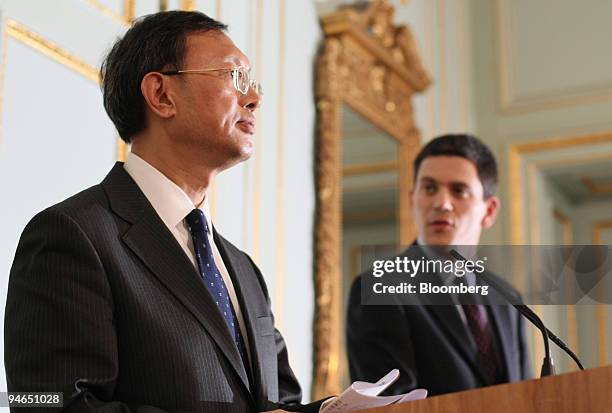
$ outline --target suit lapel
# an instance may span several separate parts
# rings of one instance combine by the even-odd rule
[[[219,312],[207,289],[202,282],[199,274],[176,240],[136,184],[124,169],[121,163],[117,163],[102,184],[108,196],[113,211],[133,225],[121,236],[126,245],[176,298],[199,321],[219,347],[248,390],[249,386],[248,378],[240,357],[225,321]]]
[[[435,304],[428,296],[422,296],[422,300],[423,304],[433,317],[437,319],[438,323],[446,334],[454,344],[454,346],[463,357],[467,361],[475,375],[484,382],[486,381],[479,368],[477,362],[477,350],[474,341],[459,314],[456,304],[448,294],[436,295]],[[414,261],[428,256],[423,249],[415,242],[404,254]],[[436,275],[427,280],[433,284],[440,286],[444,285],[440,276]],[[424,278],[419,281],[425,281]]]
[[[257,400],[265,402],[267,399],[267,386],[265,382],[265,377],[262,373],[261,368],[261,363],[258,354],[263,350],[259,348],[258,333],[256,322],[256,318],[258,314],[247,310],[258,308],[258,303],[254,301],[256,298],[250,293],[261,290],[257,277],[250,262],[246,259],[245,255],[239,251],[228,242],[213,229],[215,242],[217,246],[232,280],[236,294],[238,299],[248,338],[252,377],[254,381],[254,390],[257,389]]]
[[[451,340],[455,347],[468,363],[474,373],[484,382],[486,381],[477,365],[477,351],[472,338],[469,334],[464,322],[462,320],[454,303],[450,299],[447,305],[430,305],[427,307],[430,312],[436,319]]]

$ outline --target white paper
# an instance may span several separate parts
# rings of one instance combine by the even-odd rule
[[[367,396],[376,396],[382,392],[393,383],[396,381],[399,376],[399,369],[394,369],[375,383],[371,383],[359,381],[354,382],[350,387],[360,394]]]
[[[371,408],[386,406],[395,403],[401,403],[425,398],[427,394],[427,390],[423,389],[416,389],[406,394],[391,396],[377,396],[382,392],[388,388],[399,376],[399,371],[394,369],[375,383],[356,381],[350,386],[339,396],[324,405],[319,413],[342,413]]]
[[[402,403],[417,400],[421,400],[426,398],[428,393],[429,392],[425,389],[415,389],[410,392],[406,394],[402,395],[404,396],[396,403]]]

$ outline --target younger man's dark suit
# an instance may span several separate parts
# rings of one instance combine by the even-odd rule
[[[225,322],[196,269],[123,166],[118,162],[102,183],[40,213],[27,225],[20,240],[10,276],[5,319],[5,359],[9,391],[64,391],[64,406],[75,412],[138,412],[187,411],[242,412],[262,411],[289,404],[302,411],[300,387],[288,363],[287,351],[282,336],[275,328],[265,283],[259,271],[249,257],[215,232],[215,240],[232,279],[244,317],[250,346],[251,365],[245,368]],[[316,412],[320,403],[307,406]]]
[[[361,276],[354,281],[350,292],[346,325],[347,349],[351,380],[376,381],[391,369],[398,368],[400,372],[399,380],[388,390],[392,394],[404,393],[416,388],[426,388],[432,396],[490,385],[477,365],[477,350],[468,328],[450,296],[446,305],[429,305],[428,297],[416,297],[413,305],[361,305]],[[495,345],[501,360],[500,382],[512,382],[530,378],[530,366],[523,317],[511,305],[486,305],[488,320],[492,325],[496,341]],[[503,302],[502,298],[489,287],[489,295],[482,297],[482,304]],[[413,258],[417,261],[422,255]]]

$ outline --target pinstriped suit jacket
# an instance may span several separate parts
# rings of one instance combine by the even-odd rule
[[[11,271],[5,317],[5,362],[9,391],[63,391],[67,411],[102,412],[218,411],[223,412],[263,411],[280,405],[295,410],[318,410],[319,402],[304,407],[297,404],[301,399],[300,387],[289,365],[283,337],[275,329],[265,282],[251,259],[215,232],[215,239],[233,282],[244,314],[252,359],[249,378],[226,325],[195,268],[133,180],[118,162],[101,184],[88,189],[40,213],[32,219],[22,234]]]

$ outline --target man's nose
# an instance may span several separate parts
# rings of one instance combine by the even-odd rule
[[[448,190],[444,189],[439,189],[434,196],[433,207],[436,209],[447,211],[451,211],[453,208],[451,195]]]
[[[260,106],[261,96],[259,95],[254,87],[249,87],[247,94],[241,96],[240,105],[248,109],[253,112]]]

